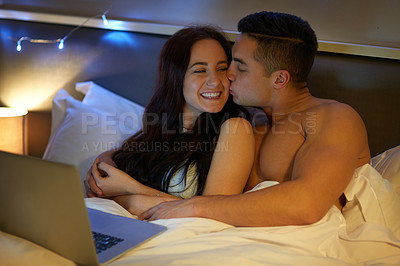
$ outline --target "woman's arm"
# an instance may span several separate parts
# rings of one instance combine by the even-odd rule
[[[93,168],[94,163],[90,168],[87,173],[86,178],[84,182],[87,197],[94,197],[101,196],[103,193],[99,187],[97,185],[94,179],[92,174]],[[112,160],[112,156],[115,151],[116,150],[110,150],[100,154],[96,159],[95,161],[99,160],[98,159],[102,162],[108,163],[109,164],[113,166],[116,166],[114,161]],[[103,173],[100,173],[101,176],[105,176],[107,174]]]
[[[126,173],[119,169],[106,163],[101,162],[98,158],[92,166],[92,176],[95,182],[97,187],[102,191],[101,197],[105,197],[107,198],[124,195],[142,195],[155,196],[161,193],[159,190],[149,187],[143,184],[136,180]],[[163,193],[163,197],[171,197],[174,199],[178,199],[177,197]]]
[[[209,172],[207,178],[203,195],[223,195],[238,194],[243,192],[245,186],[252,168],[255,150],[255,144],[252,126],[248,121],[242,118],[231,118],[223,123],[216,148],[212,160]]]
[[[152,188],[142,184],[124,172],[112,166],[105,163],[100,163],[97,159],[98,167],[95,162],[93,169],[93,177],[97,185],[102,191],[102,197],[111,198],[131,213],[137,215],[157,205],[162,202],[173,200],[179,200],[179,198]],[[103,171],[107,176],[101,176],[99,170]]]
[[[251,170],[253,162],[255,145],[252,127],[249,122],[241,118],[233,118],[226,121],[222,126],[207,178],[203,195],[208,195],[225,194],[225,195],[242,193],[245,186]],[[133,214],[139,214],[143,211],[154,206],[163,201],[176,200],[180,198],[165,193],[159,195],[160,191],[146,186],[135,180],[127,174],[116,168],[104,163],[95,163],[92,168],[92,175],[98,187],[103,190],[103,197],[119,196],[112,198]],[[99,170],[104,171],[108,177],[102,177]]]
[[[99,155],[89,170],[85,182],[85,186],[88,197],[99,197],[108,198],[120,195],[126,195],[141,194],[154,196],[161,192],[157,190],[144,185],[137,181],[127,174],[116,168],[116,163],[112,160],[112,156],[115,150],[110,150]],[[169,195],[174,199],[179,199],[171,195]]]

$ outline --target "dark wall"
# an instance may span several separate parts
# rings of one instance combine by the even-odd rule
[[[74,27],[7,20],[0,20],[0,101],[2,105],[23,104],[30,110],[31,116],[37,112],[33,121],[40,121],[38,114],[51,111],[51,99],[59,88],[63,88],[78,98],[83,96],[74,91],[74,83],[91,80],[106,88],[141,104],[146,105],[152,95],[156,80],[156,73],[159,53],[168,36],[164,36],[83,28],[78,29],[67,39],[63,50],[58,50],[57,44],[37,44],[23,43],[21,52],[16,52],[16,40],[9,40],[9,36],[15,39],[24,36],[39,38],[57,39],[68,33]],[[372,156],[389,148],[400,144],[400,61],[325,53],[319,53],[310,76],[309,85],[311,92],[318,97],[331,98],[349,104],[359,112],[367,127]],[[40,130],[32,124],[30,131],[43,130],[48,120],[35,123],[41,125]],[[43,150],[28,151],[38,156]],[[37,143],[35,139],[30,139],[29,143]]]
[[[358,111],[364,122],[367,128],[370,147],[373,156],[387,149],[400,144],[400,60],[394,60],[326,53],[319,53],[317,57],[310,75],[309,82],[309,86],[311,93],[318,97],[334,99],[348,104]]]
[[[91,80],[121,95],[135,100],[142,105],[146,105],[153,92],[156,80],[156,71],[158,63],[158,56],[167,36],[149,35],[137,33],[104,30],[85,28],[80,28],[74,32],[66,39],[63,50],[58,50],[58,44],[34,44],[24,41],[21,52],[16,52],[16,43],[18,38],[25,36],[44,39],[56,39],[64,37],[73,27],[38,23],[32,23],[8,20],[0,20],[0,31],[1,35],[0,50],[0,101],[5,105],[13,104],[14,95],[18,95],[21,101],[27,101],[25,105],[31,110],[50,110],[52,97],[58,89],[63,88],[76,97],[81,97],[75,91],[74,86],[76,82]],[[33,100],[39,93],[44,99],[39,99],[32,103],[29,99]]]
[[[182,26],[195,23],[215,24],[226,30],[236,30],[238,21],[246,15],[264,10],[289,13],[297,15],[308,21],[315,31],[319,39],[329,41],[371,45],[400,48],[400,32],[397,28],[400,24],[400,0],[361,0],[357,1],[341,0],[251,0],[203,0],[199,1],[177,0],[170,0],[166,1],[158,0],[68,0],[1,0],[0,7],[6,9],[87,17],[101,14],[110,8],[107,18],[128,21],[139,21]]]

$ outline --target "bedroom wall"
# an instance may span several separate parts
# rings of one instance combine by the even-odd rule
[[[156,79],[156,72],[160,50],[167,37],[162,36],[81,28],[71,37],[63,50],[57,49],[57,44],[51,45],[24,45],[21,52],[16,52],[16,43],[6,38],[0,38],[0,106],[10,106],[28,109],[28,151],[30,155],[41,157],[43,153],[50,134],[50,114],[52,98],[61,87],[79,100],[84,96],[74,90],[76,82],[92,80],[108,89],[128,98],[133,99],[139,104],[146,105],[152,94]],[[40,38],[46,38],[70,31],[71,27],[38,23],[31,23],[9,20],[0,20],[0,34],[10,36],[40,36]]]
[[[52,38],[67,33],[72,27],[56,25],[8,20],[0,20],[0,104],[10,106],[22,106],[29,109],[28,149],[29,154],[40,157],[43,153],[50,133],[50,119],[51,100],[58,89],[63,88],[77,98],[83,97],[73,89],[76,82],[91,80],[121,95],[134,100],[144,106],[152,94],[156,77],[157,59],[161,48],[167,36],[127,32],[122,32],[85,28],[78,29],[68,40],[63,50],[58,50],[56,45],[24,45],[22,52],[18,53],[15,48],[15,42],[3,36],[28,36],[44,38]],[[369,57],[353,56],[321,52],[318,55],[309,80],[311,90],[316,96],[335,99],[349,104],[359,112],[366,124],[369,135],[371,151],[373,155],[400,144],[400,112],[399,108],[400,90],[400,60],[381,59]]]
[[[333,41],[375,45],[400,48],[400,32],[397,27],[400,23],[399,11],[400,5],[399,0],[334,0],[304,0],[300,2],[295,0],[200,0],[108,0],[51,0],[1,0],[0,8],[19,10],[89,17],[99,14],[110,8],[107,16],[112,19],[131,20],[184,26],[191,23],[210,23],[218,25],[227,30],[236,30],[236,25],[240,18],[251,13],[263,10],[292,13],[302,17],[311,23],[319,39]]]

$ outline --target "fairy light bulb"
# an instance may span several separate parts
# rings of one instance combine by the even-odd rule
[[[61,51],[64,47],[64,39],[61,39],[59,43],[58,49],[59,48]]]
[[[107,26],[108,25],[108,21],[105,14],[102,15],[103,23],[103,24]]]
[[[19,41],[18,40],[16,49],[19,53],[22,49],[21,42]]]

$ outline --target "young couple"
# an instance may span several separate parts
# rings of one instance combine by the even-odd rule
[[[210,218],[238,226],[267,226],[311,224],[322,218],[334,204],[341,210],[345,202],[343,192],[357,167],[370,162],[370,156],[365,127],[359,115],[349,106],[335,101],[313,97],[307,87],[307,77],[312,66],[317,49],[317,40],[314,32],[307,22],[298,17],[283,13],[259,12],[241,19],[238,25],[239,35],[232,49],[232,61],[228,42],[218,31],[209,27],[190,27],[179,31],[166,42],[160,57],[158,87],[143,116],[156,114],[164,118],[151,121],[144,119],[143,129],[126,141],[119,150],[106,152],[98,157],[88,173],[85,183],[88,197],[110,197],[141,219],[156,219],[184,217],[199,217]],[[253,128],[247,120],[247,111],[240,106],[261,107],[271,122],[261,128]],[[277,185],[255,190],[251,190],[262,181],[276,181]],[[166,144],[165,149],[156,149],[157,143]],[[185,149],[175,149],[177,144],[185,143]],[[308,122],[311,114],[314,122]]]

